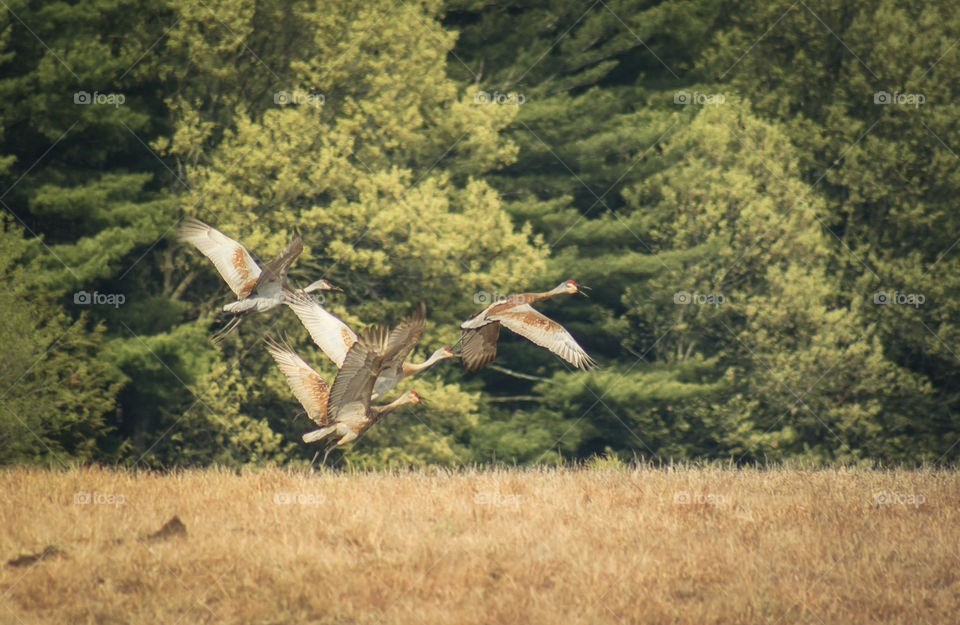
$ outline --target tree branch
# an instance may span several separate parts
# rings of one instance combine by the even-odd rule
[[[491,397],[486,399],[487,402],[494,403],[521,401],[535,401],[537,402],[542,401],[543,397],[528,395],[519,395],[517,396]]]
[[[170,296],[171,300],[179,300],[188,286],[191,284],[198,274],[197,270],[194,270],[187,274],[187,275],[174,290]]]
[[[550,383],[554,383],[551,379],[518,372],[496,365],[489,365],[488,368],[519,378],[534,381],[541,381]]]

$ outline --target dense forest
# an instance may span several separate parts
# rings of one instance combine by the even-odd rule
[[[211,263],[173,236],[184,215],[197,216],[268,258],[280,251],[298,226],[306,247],[290,275],[301,286],[322,276],[344,290],[325,293],[324,306],[356,328],[402,317],[422,299],[429,315],[418,358],[460,339],[459,323],[501,295],[548,289],[571,277],[589,288],[589,297],[559,296],[540,308],[568,329],[601,366],[584,373],[517,336],[502,335],[496,367],[469,374],[453,359],[401,384],[426,400],[390,415],[340,458],[353,466],[561,463],[591,457],[874,465],[955,464],[960,454],[960,213],[953,204],[960,188],[960,8],[951,2],[690,0],[547,0],[530,2],[279,0],[6,0],[0,16],[0,270],[4,321],[0,330],[0,464],[95,462],[162,468],[192,465],[309,462],[315,450],[299,441],[310,425],[263,345],[266,336],[284,336],[326,377],[336,373],[289,310],[282,308],[248,319],[219,343],[210,337],[227,322],[219,309],[232,297]]]

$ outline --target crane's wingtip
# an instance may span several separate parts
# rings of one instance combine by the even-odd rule
[[[288,337],[282,333],[277,334],[268,334],[263,337],[263,342],[268,350],[285,351],[293,352],[294,351]]]
[[[184,216],[177,225],[174,231],[175,236],[178,241],[189,241],[198,236],[205,235],[212,227],[193,216]]]

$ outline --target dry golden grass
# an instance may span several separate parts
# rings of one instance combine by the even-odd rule
[[[953,472],[904,472],[688,469],[487,471],[453,473],[321,474],[267,470],[242,473],[212,470],[168,475],[138,474],[98,469],[53,472],[18,468],[0,472],[0,623],[531,623],[958,623],[960,595],[960,474]],[[175,515],[184,523],[188,534],[144,541]],[[61,551],[31,564],[13,567],[8,561],[52,546]],[[85,492],[100,503],[74,503]],[[877,493],[888,493],[892,503],[875,502]]]

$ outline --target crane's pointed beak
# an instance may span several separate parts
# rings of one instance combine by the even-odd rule
[[[578,285],[578,293],[584,296],[585,297],[589,298],[589,296],[585,293],[583,289],[591,290],[591,288],[584,285]]]

